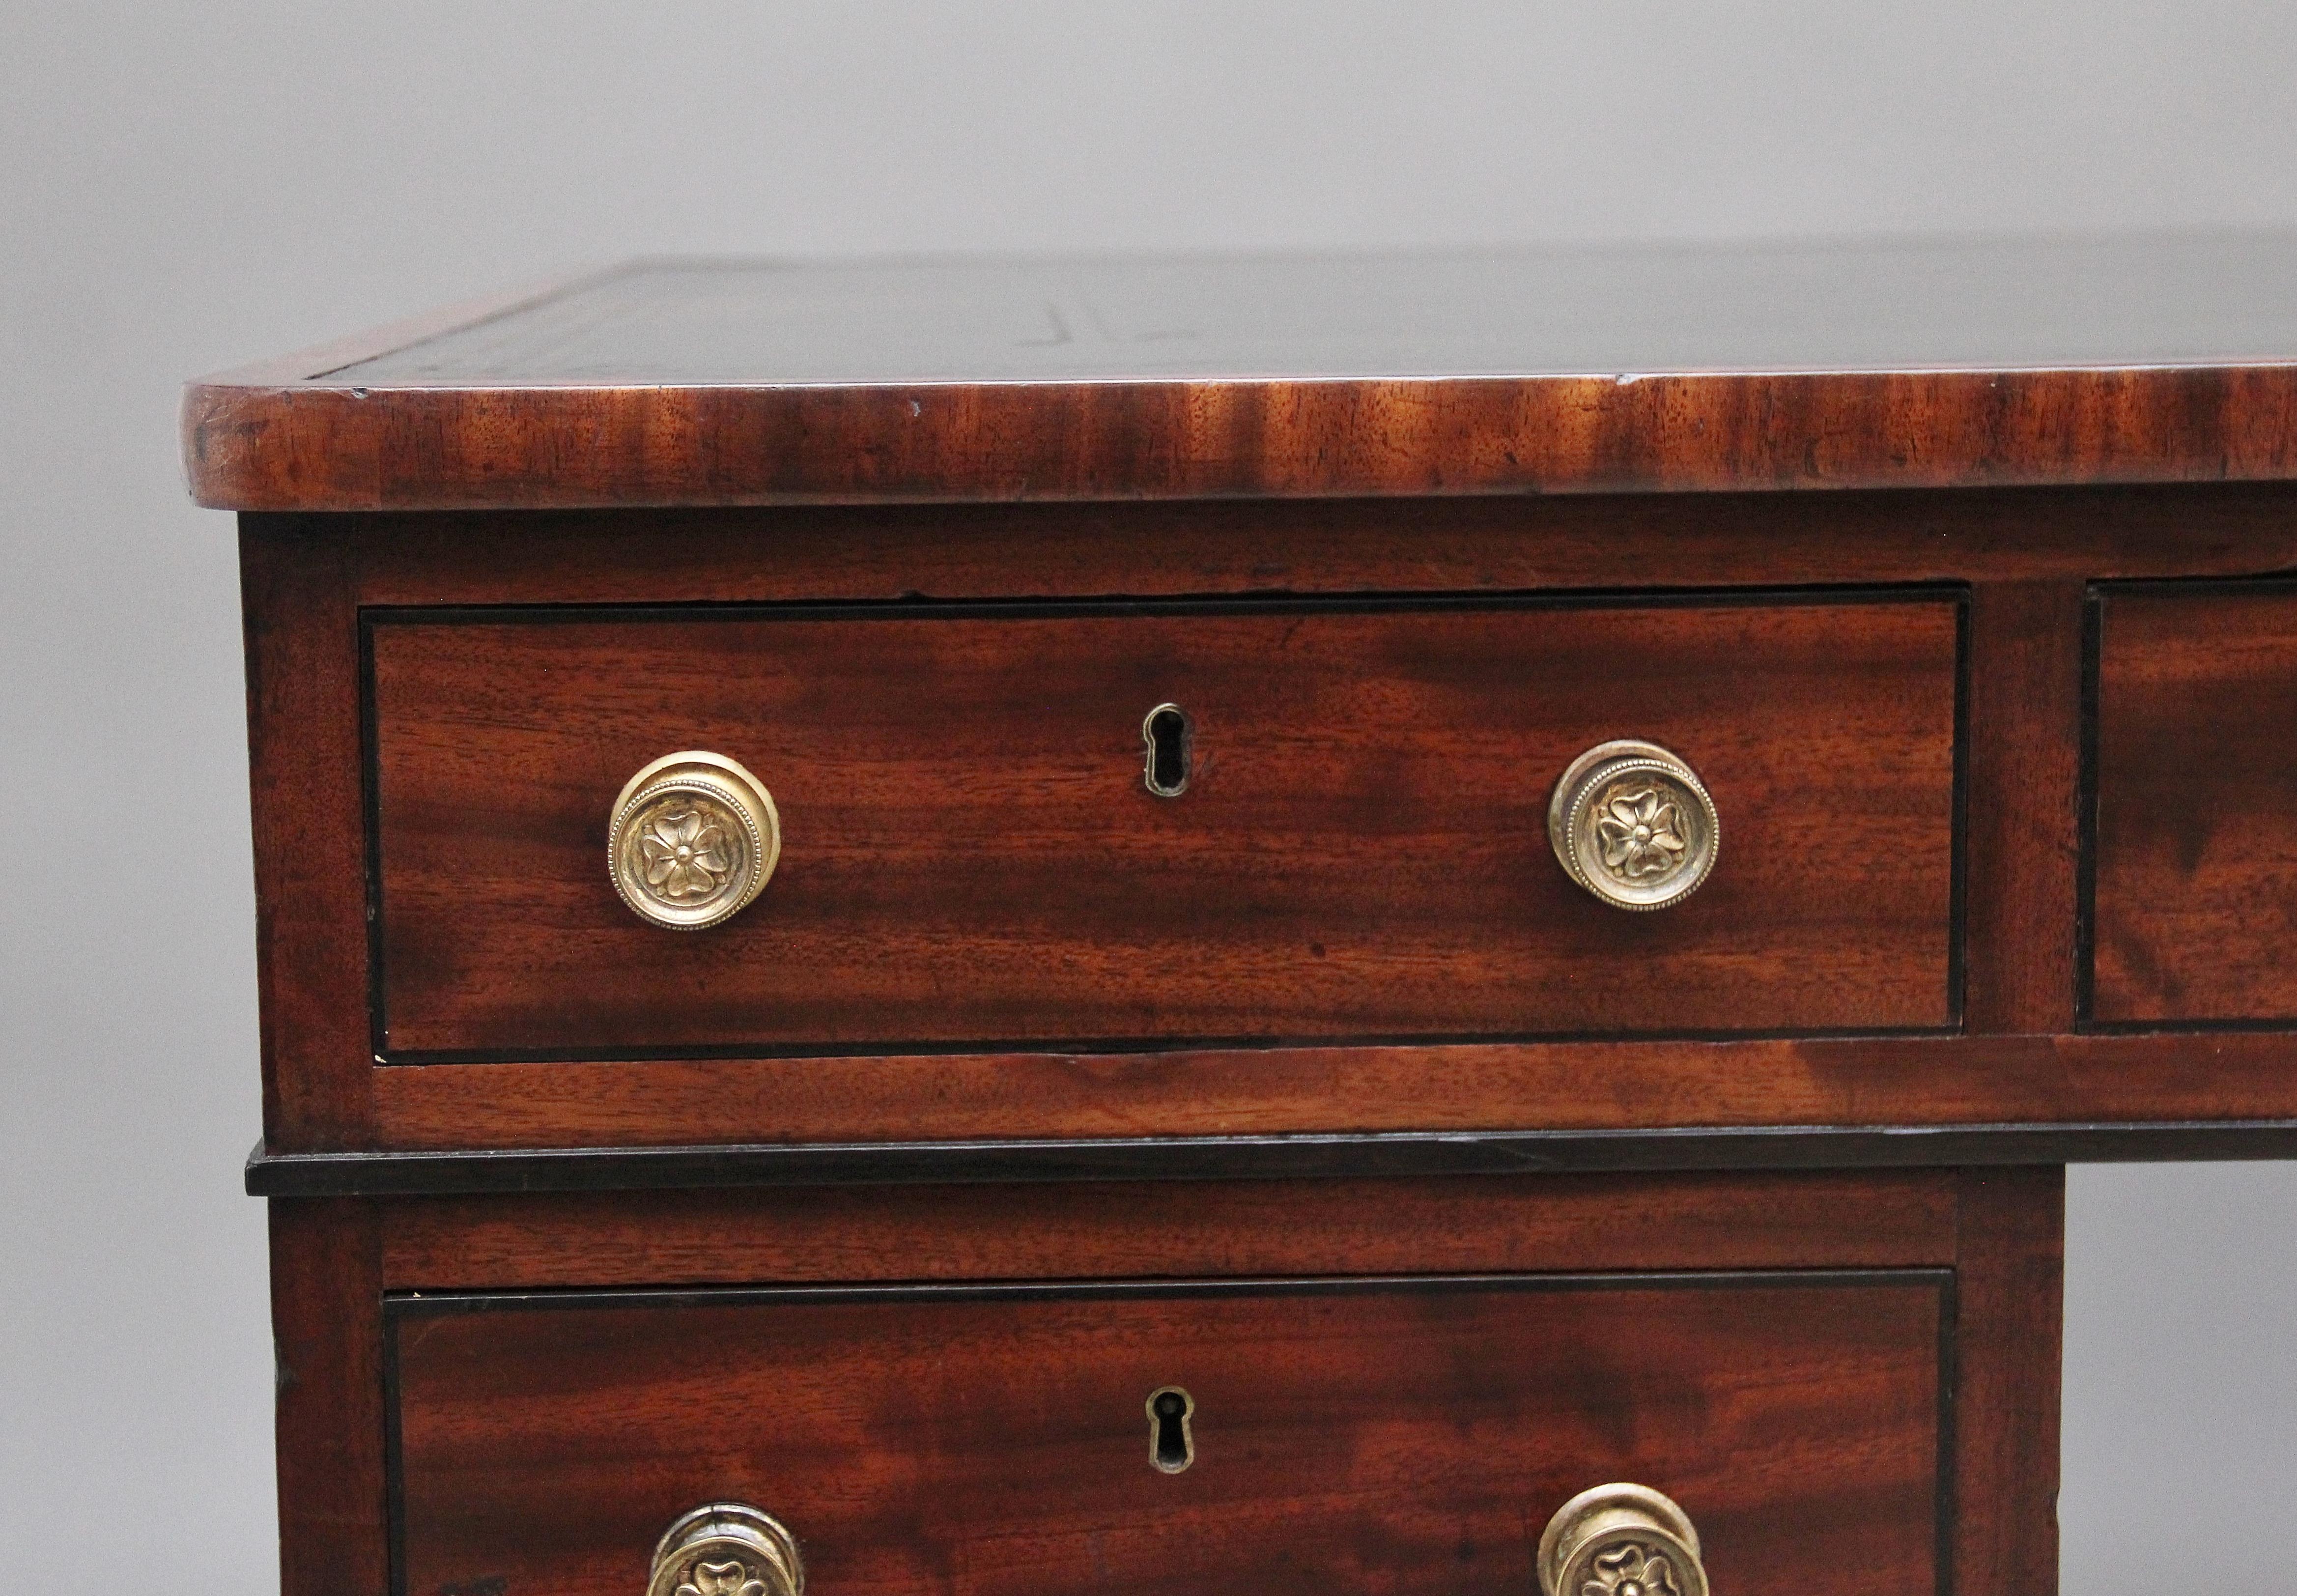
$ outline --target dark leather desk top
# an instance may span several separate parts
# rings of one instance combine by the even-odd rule
[[[639,262],[193,383],[185,396],[185,453],[194,497],[222,508],[317,510],[1904,487],[2280,479],[2297,475],[2297,237],[2220,234],[2046,241],[1919,241],[1369,256],[849,262]]]

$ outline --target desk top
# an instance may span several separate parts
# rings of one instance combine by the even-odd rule
[[[2297,236],[2194,234],[2085,240],[1935,240],[1403,255],[970,260],[638,262],[191,383],[183,407],[186,471],[200,503],[250,510],[321,510],[1958,486],[2297,478]]]

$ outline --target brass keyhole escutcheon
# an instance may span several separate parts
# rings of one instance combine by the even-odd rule
[[[1152,1465],[1160,1472],[1175,1475],[1187,1469],[1195,1460],[1191,1421],[1195,1406],[1192,1397],[1183,1388],[1167,1386],[1151,1392],[1145,1405],[1149,1418]]]
[[[1143,780],[1148,793],[1161,798],[1176,798],[1185,792],[1190,781],[1194,728],[1189,715],[1177,705],[1167,702],[1152,709],[1143,721],[1142,736],[1147,750]]]

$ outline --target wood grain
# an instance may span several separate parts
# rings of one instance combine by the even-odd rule
[[[817,1050],[851,1046],[1539,1032],[1913,1028],[1949,1024],[1956,608],[1947,602],[1775,604],[1757,598],[1686,606],[1182,610],[1041,619],[1026,608],[980,620],[895,610],[868,618],[555,616],[548,623],[394,621],[372,632],[387,1057],[506,1052],[640,1056],[666,1048]],[[627,775],[663,752],[708,747],[745,762],[775,792],[786,838],[779,870],[753,909],[707,934],[669,934],[631,916],[605,879],[602,819]],[[1623,735],[1661,742],[1697,768],[1724,815],[1722,864],[1697,896],[1661,914],[1623,914],[1585,895],[1556,866],[1545,832],[1548,792],[1578,752]],[[1169,700],[1193,720],[1196,769],[1183,796],[1161,802],[1142,786],[1141,719]]]
[[[2244,588],[2111,589],[2102,600],[2097,673],[2091,1018],[2109,1024],[2297,1020],[2297,970],[2285,954],[2297,933],[2297,741],[2285,729],[2297,722],[2297,588],[2268,582]]]
[[[1957,1194],[1951,1177],[1933,1171],[1740,1175],[1526,1176],[1460,1180],[1116,1183],[696,1191],[412,1199],[383,1206],[384,1271],[391,1290],[862,1282],[1189,1278],[1442,1272],[1494,1273],[1947,1265],[1955,1259]]]
[[[2081,1125],[2131,1120],[2162,1124],[2188,1138],[2216,1122],[2297,1119],[2297,1081],[2286,1037],[2274,1034],[2132,1035],[1637,1041],[1188,1050],[1152,1054],[1017,1054],[382,1067],[374,1071],[377,1145],[402,1148],[619,1147],[735,1143],[1404,1131],[1654,1129],[1744,1126]]]
[[[367,981],[366,848],[358,628],[352,600],[350,552],[341,540],[307,537],[301,522],[251,519],[243,522],[241,546],[266,1134],[315,1150],[356,1146],[373,1116],[364,991]]]
[[[2285,480],[2297,473],[2297,366],[2113,371],[1672,374],[1624,383],[1610,376],[1309,383],[1035,384],[1018,389],[594,388],[374,390],[192,386],[185,403],[184,450],[195,498],[210,507],[278,511],[745,505],[1199,498],[1916,488]]]
[[[2297,483],[2222,484],[2105,489],[1407,499],[466,513],[288,518],[306,539],[346,548],[365,605],[574,604],[1198,596],[1223,594],[1492,593],[2244,575],[2297,567]]]
[[[1336,1260],[1377,1270],[1419,1256],[1432,1270],[1840,1268],[1951,1263],[1955,1269],[1953,1536],[1958,1589],[2049,1592],[2053,1584],[2060,1172],[2045,1171],[1832,1174],[1029,1189],[1025,1204],[993,1189],[787,1193],[627,1194],[597,1197],[274,1203],[275,1306],[282,1356],[283,1552],[288,1592],[379,1591],[384,1531],[379,1291],[562,1286],[1037,1278],[1121,1279],[1150,1272],[1317,1271]],[[498,1406],[531,1411],[487,1370],[483,1346],[460,1375],[494,1390]],[[486,1403],[456,1402],[464,1439],[483,1438]],[[1733,1354],[1733,1369],[1776,1368],[1752,1345]],[[1730,1469],[1734,1453],[1720,1445],[1702,1467]],[[1706,1337],[1701,1357],[1733,1345]]]
[[[2281,309],[2293,251],[2286,239],[2204,238],[1617,251],[1323,261],[636,265],[451,327],[361,342],[362,360],[269,364],[190,384],[181,421],[187,474],[201,503],[265,510],[1652,491],[2270,480],[2297,475],[2297,335]]]
[[[697,1502],[744,1499],[785,1518],[819,1589],[1020,1595],[1156,1584],[1214,1592],[1316,1589],[1514,1593],[1535,1588],[1531,1551],[1548,1513],[1586,1485],[1634,1478],[1675,1495],[1698,1523],[1720,1590],[1823,1589],[1847,1567],[1876,1596],[1931,1596],[1939,1537],[1941,1272],[1612,1279],[1575,1289],[1556,1279],[1035,1292],[704,1295],[663,1299],[402,1300],[394,1312],[405,1589],[427,1592],[487,1580],[579,1596],[639,1589],[663,1526]],[[1196,1462],[1178,1476],[1152,1468],[1144,1401],[1166,1383],[1193,1396]]]
[[[379,1213],[376,1205],[354,1199],[275,1200],[269,1204],[272,1322],[276,1363],[276,1429],[282,1596],[381,1596],[390,1575],[385,1516],[384,1396]]]
[[[812,1137],[834,1140],[1610,1125],[2206,1123],[2297,1116],[2285,1044],[2268,1033],[1996,1037],[2033,1020],[1974,1008],[1955,1040],[1501,1044],[1401,1049],[1189,1049],[1150,1057],[1083,1053],[487,1065],[483,1070],[377,1067],[369,1041],[357,793],[347,786],[357,665],[352,605],[537,605],[981,597],[1449,592],[1796,580],[1971,580],[1972,610],[2008,617],[1994,583],[2250,574],[2297,566],[2297,500],[2286,484],[2095,490],[1366,502],[247,517],[251,653],[251,709],[262,909],[296,934],[262,941],[271,1149],[667,1145]],[[2029,816],[2059,812],[2062,753],[2037,763],[2005,740],[2053,725],[2055,689],[2025,693],[1981,661],[2004,646],[2012,669],[2057,670],[2079,645],[2060,619],[1972,638],[1971,755]],[[2009,884],[2063,882],[2064,861],[2045,834],[1999,818],[1973,775],[1970,975],[1974,999],[2001,960],[2059,958],[2064,933]],[[1987,951],[1988,892],[2005,919]]]
[[[2079,847],[2077,802],[2082,709],[2080,637],[2085,590],[2077,581],[1979,583],[1972,590],[1970,615],[1970,718],[1967,767],[1966,1025],[1979,1032],[2061,1032],[2071,1029],[2074,1016]]]
[[[1427,294],[1423,267],[1245,273],[1077,276],[1044,300],[1062,336],[1037,340],[931,292],[859,336],[695,267],[607,274],[193,385],[184,415],[193,490],[243,518],[268,1143],[282,1153],[847,1144],[870,1181],[901,1180],[900,1144],[1076,1138],[1107,1147],[1302,1132],[1581,1135],[1877,1131],[1901,1164],[1929,1127],[2041,1156],[2135,1122],[2170,1149],[2241,1148],[2240,1124],[2297,1119],[2297,989],[2267,957],[2295,926],[2276,728],[2297,717],[2297,588],[2260,580],[2296,567],[2297,373],[2285,294],[2189,290],[2286,281],[2297,247],[2202,243],[1455,260],[1442,279],[1544,292]],[[698,1500],[750,1495],[796,1524],[819,1588],[1010,1594],[1116,1587],[1524,1592],[1546,1512],[1599,1478],[1639,1477],[1677,1494],[1706,1531],[1718,1589],[2045,1593],[2053,1587],[2062,1184],[2057,1169],[1544,1175],[1213,1181],[1145,1165],[1090,1181],[281,1199],[271,1209],[285,1592],[634,1591],[662,1525]],[[627,917],[597,869],[605,802],[638,763],[695,743],[743,757],[782,795],[791,849],[765,900],[717,934],[669,938]],[[1631,919],[1578,897],[1545,857],[1546,785],[1579,747],[1629,734],[1688,754],[1725,806],[1724,870],[1682,910]],[[1199,719],[1198,780],[1171,805],[1140,791],[1140,714],[1171,697]],[[1148,1468],[1144,1395],[1170,1379],[1198,1398],[1199,1464],[1172,1478]],[[2100,590],[2094,877],[2079,873],[2083,625]],[[1196,282],[1206,317],[1124,335]],[[2089,892],[2091,1013],[2075,930]]]
[[[1962,1172],[1960,1177],[1955,1392],[1954,1590],[1973,1592],[2027,1592],[2052,1596],[2058,1585],[2057,1494],[2059,1472],[2064,1169],[2054,1167]]]

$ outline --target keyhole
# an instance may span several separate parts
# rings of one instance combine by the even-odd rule
[[[1167,703],[1151,710],[1143,723],[1142,735],[1148,750],[1144,775],[1145,786],[1152,794],[1165,798],[1177,797],[1185,791],[1189,782],[1192,730],[1190,718],[1177,705]]]
[[[1150,1423],[1152,1463],[1161,1473],[1176,1474],[1188,1468],[1193,1461],[1193,1439],[1190,1423],[1194,1409],[1193,1400],[1186,1391],[1177,1386],[1164,1386],[1151,1393],[1146,1403]]]

